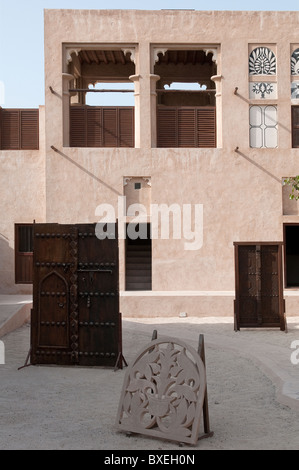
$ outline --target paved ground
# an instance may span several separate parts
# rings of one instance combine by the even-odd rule
[[[275,449],[294,450],[299,448],[299,365],[299,317],[288,318],[288,334],[275,329],[255,330],[244,329],[237,333],[233,331],[233,319],[217,317],[208,318],[123,319],[123,349],[125,358],[129,363],[138,351],[150,340],[153,329],[158,329],[159,334],[182,338],[196,347],[199,332],[205,335],[210,416],[214,437],[199,442],[197,449]],[[5,346],[5,365],[0,365],[0,449],[110,449],[121,450],[136,449],[179,450],[178,444],[136,436],[129,437],[116,431],[114,424],[122,386],[126,369],[115,372],[109,369],[75,367],[31,366],[18,370],[25,362],[30,344],[30,324],[26,324],[0,338]],[[21,305],[0,297],[0,320],[13,314]],[[298,341],[296,349],[291,348],[293,341]],[[28,297],[17,301],[28,302]]]

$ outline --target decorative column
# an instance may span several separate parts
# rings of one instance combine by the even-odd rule
[[[68,147],[70,143],[70,101],[69,84],[71,80],[74,80],[74,76],[70,74],[66,73],[62,73],[62,98],[63,120],[63,145],[64,147]]]
[[[222,99],[221,86],[221,82],[222,76],[220,75],[216,75],[211,77],[211,80],[215,82],[216,86],[215,104],[216,106],[216,120],[217,138],[216,143],[217,141],[217,148],[222,148]]]
[[[150,64],[150,44],[147,42],[140,42],[138,49],[138,60],[136,64],[137,70],[138,75],[139,73],[139,112],[140,134],[140,145],[143,149],[147,149],[151,148],[151,117],[152,113],[151,106],[151,98],[150,91],[151,93]]]
[[[157,100],[156,83],[160,80],[160,76],[159,75],[151,74],[150,77],[150,93],[151,107],[150,105],[151,111],[151,144],[152,148],[156,148],[157,146]]]
[[[134,82],[134,88],[135,106],[134,119],[135,119],[134,123],[135,133],[135,148],[140,148],[141,144],[141,138],[140,133],[141,135],[140,122],[140,75],[131,75],[133,76],[129,76],[129,79]]]

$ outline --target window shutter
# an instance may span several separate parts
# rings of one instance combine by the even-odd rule
[[[82,107],[70,107],[70,147],[86,147],[86,108]]]
[[[29,284],[33,282],[33,225],[15,224],[15,284]]]
[[[117,147],[118,145],[118,141],[117,137],[118,131],[117,126],[118,128],[117,121],[117,109],[115,108],[104,108],[103,111],[103,146],[106,147]]]
[[[216,108],[201,108],[197,110],[197,122],[198,142],[197,146],[201,148],[216,148]]]
[[[191,147],[196,147],[196,110],[193,108],[183,108],[178,110],[178,147],[184,147],[186,148]]]
[[[103,147],[103,123],[102,108],[87,108],[87,130],[86,128],[87,136],[87,147]]]
[[[119,129],[119,147],[134,147],[134,108],[119,108],[119,116],[118,121],[119,121],[118,125]]]
[[[19,133],[20,115],[19,110],[14,110],[2,109],[2,150],[18,150],[20,147],[20,137]]]
[[[170,148],[177,147],[177,108],[157,108],[157,146],[159,147]]]
[[[39,109],[1,109],[1,137],[0,148],[4,150],[37,150],[39,147]]]
[[[76,107],[70,107],[70,147],[134,147],[134,108],[128,107]]]
[[[212,148],[216,147],[216,109],[213,107],[158,107],[157,110],[157,147],[179,148],[188,147]]]
[[[32,110],[20,110],[20,121],[21,127],[20,131],[21,137],[21,149],[25,150],[34,149],[39,149],[39,111],[34,109]]]
[[[295,148],[299,148],[299,106],[292,106],[292,147]]]

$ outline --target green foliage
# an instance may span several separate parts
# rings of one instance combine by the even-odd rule
[[[283,182],[283,186],[287,185],[291,187],[291,192],[289,195],[289,199],[294,200],[299,200],[299,175],[298,175],[294,177],[289,177],[284,179]]]

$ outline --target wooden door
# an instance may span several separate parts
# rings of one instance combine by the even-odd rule
[[[236,296],[235,303],[235,329],[238,330],[242,327],[279,327],[285,331],[284,301],[283,296],[282,269],[282,243],[275,242],[275,243],[265,242],[251,243],[234,243],[235,247]]]
[[[99,240],[95,234],[95,224],[60,225],[56,224],[34,224],[34,256],[33,305],[31,327],[31,364],[47,364],[101,366],[115,366],[121,353],[121,323],[119,311],[118,265],[118,248],[117,225],[115,229],[115,239]]]

